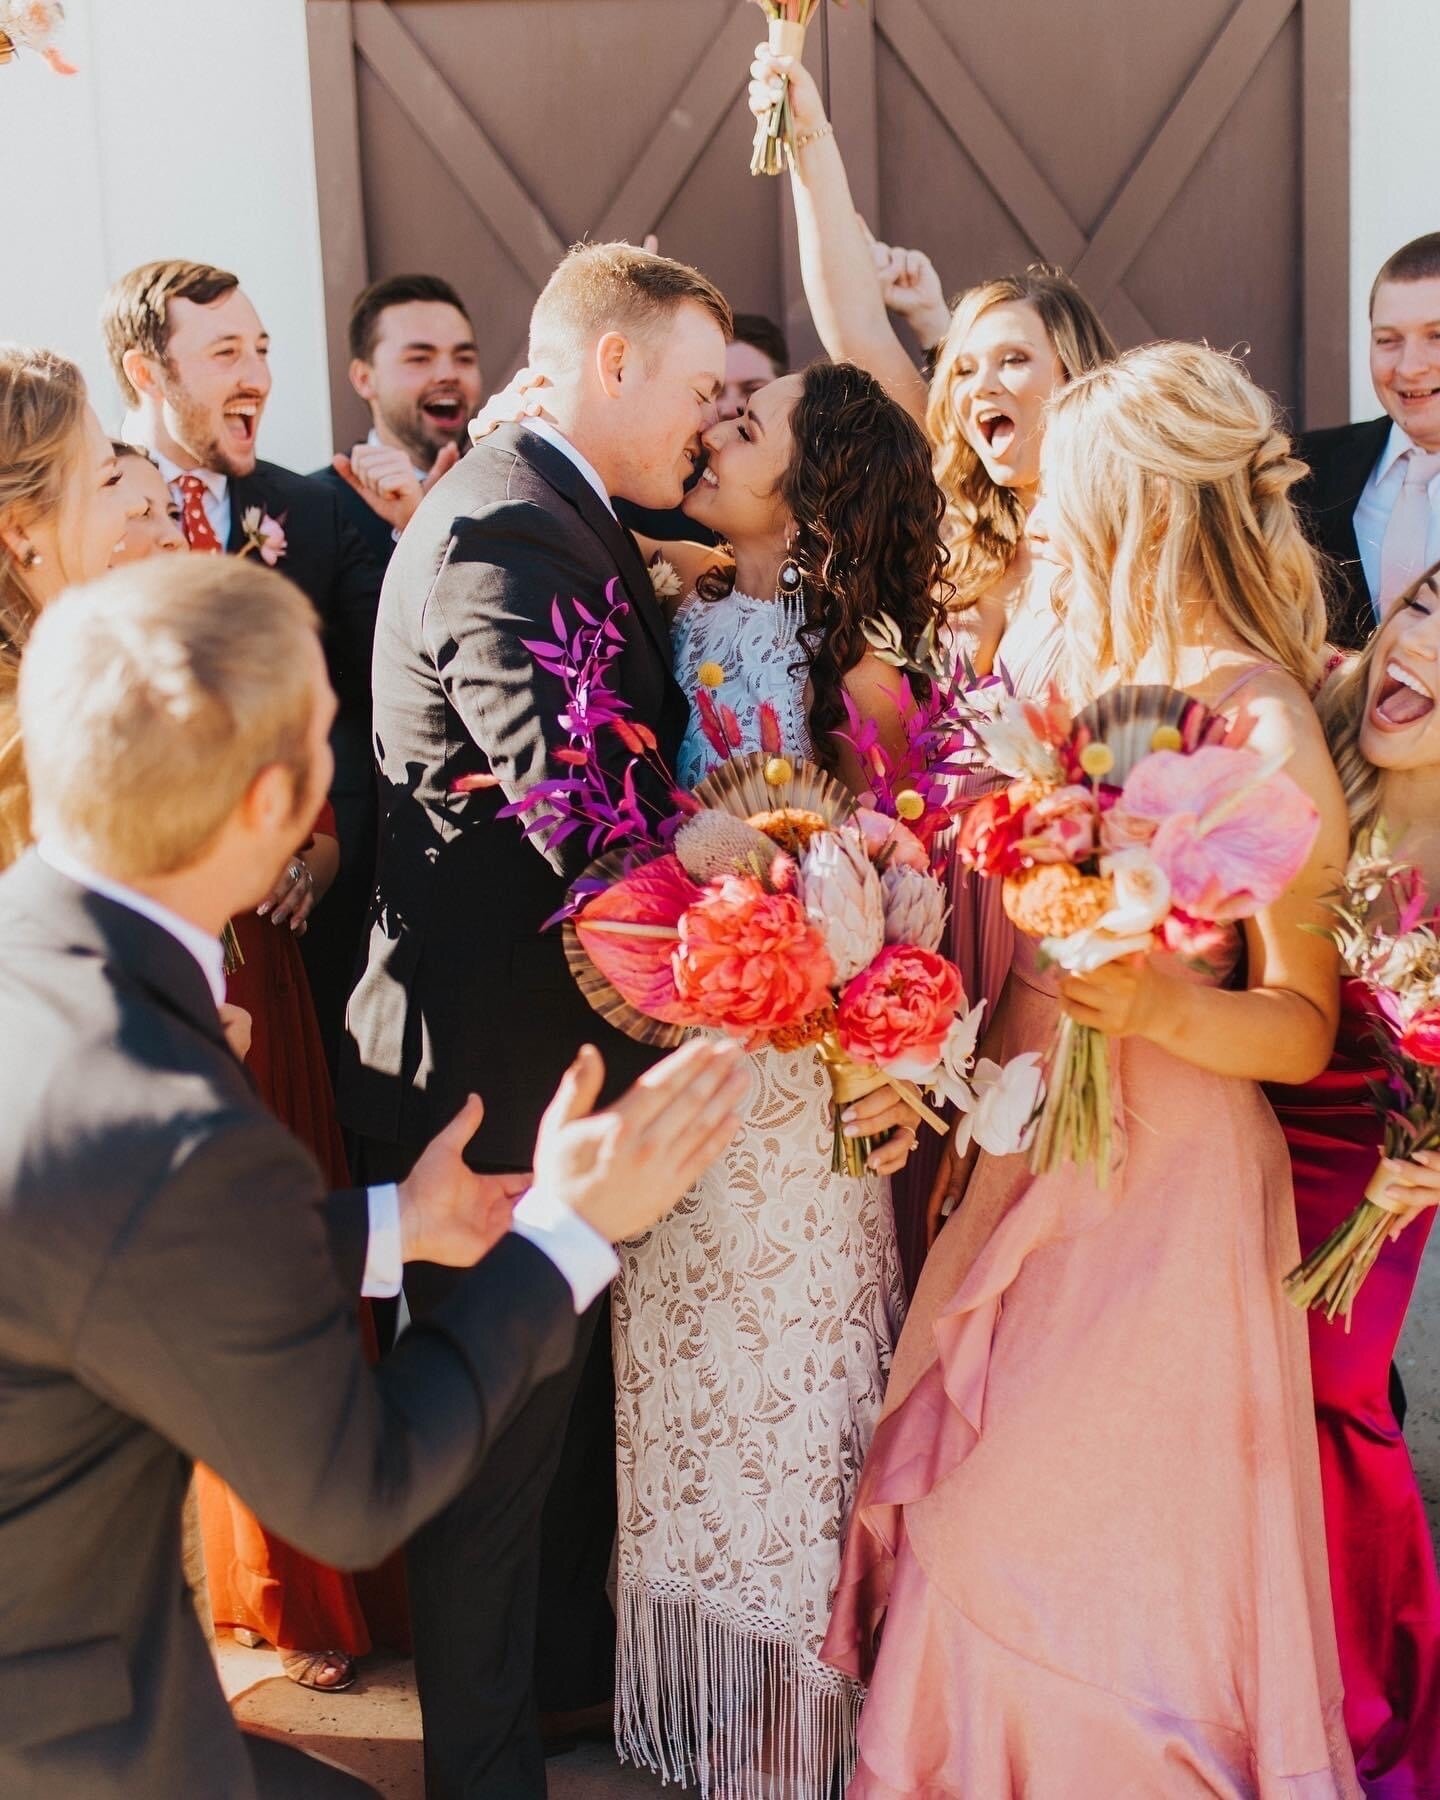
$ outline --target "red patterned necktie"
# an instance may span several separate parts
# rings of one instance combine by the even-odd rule
[[[197,474],[186,473],[180,475],[177,482],[182,494],[182,529],[192,552],[221,553],[222,547],[205,510],[206,484]]]

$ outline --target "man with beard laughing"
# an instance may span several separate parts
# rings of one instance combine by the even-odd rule
[[[367,440],[316,474],[339,491],[345,509],[382,566],[388,562],[394,543],[424,496],[468,447],[467,427],[482,398],[481,371],[473,327],[461,297],[450,284],[434,274],[409,274],[386,278],[367,287],[354,302],[349,323],[350,382],[371,413],[372,427]]]
[[[371,743],[370,661],[382,571],[328,485],[257,458],[258,431],[271,388],[268,333],[235,275],[207,264],[169,259],[135,268],[111,286],[102,311],[102,331],[113,372],[131,414],[125,436],[151,451],[180,510],[191,550],[252,555],[277,568],[304,590],[321,617],[329,677],[340,704],[331,738],[336,770],[331,792],[342,865],[301,944],[328,1058],[332,1064],[362,933],[374,865],[377,800]]]

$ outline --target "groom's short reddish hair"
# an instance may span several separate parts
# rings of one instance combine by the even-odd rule
[[[624,242],[575,245],[557,267],[537,301],[531,318],[531,343],[564,340],[585,342],[613,330],[641,337],[672,318],[681,305],[689,303],[699,306],[715,320],[728,342],[733,328],[732,310],[720,290],[696,268],[673,259],[649,253]]]

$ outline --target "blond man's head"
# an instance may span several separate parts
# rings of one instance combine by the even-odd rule
[[[317,769],[317,687],[324,690],[315,614],[305,596],[289,581],[250,560],[218,557],[151,560],[114,571],[99,581],[71,591],[46,611],[31,634],[20,676],[20,716],[36,837],[54,836],[81,860],[121,881],[144,881],[191,867],[207,854],[262,773],[278,767],[288,775],[297,811],[313,811],[328,782],[328,771]],[[295,833],[298,842],[312,821],[305,817]]]

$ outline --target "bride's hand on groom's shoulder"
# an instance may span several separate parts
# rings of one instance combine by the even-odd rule
[[[694,1041],[645,1073],[613,1106],[598,1114],[593,1111],[604,1081],[604,1064],[597,1050],[585,1045],[568,1071],[542,1121],[535,1150],[535,1185],[567,1206],[613,1244],[640,1236],[659,1222],[734,1137],[749,1079],[742,1052],[732,1042]]]
[[[553,425],[555,421],[545,409],[546,391],[552,386],[548,377],[527,367],[517,373],[506,388],[488,398],[471,423],[469,429],[471,443],[478,443],[502,425],[509,423],[523,423],[529,419],[537,419]]]

